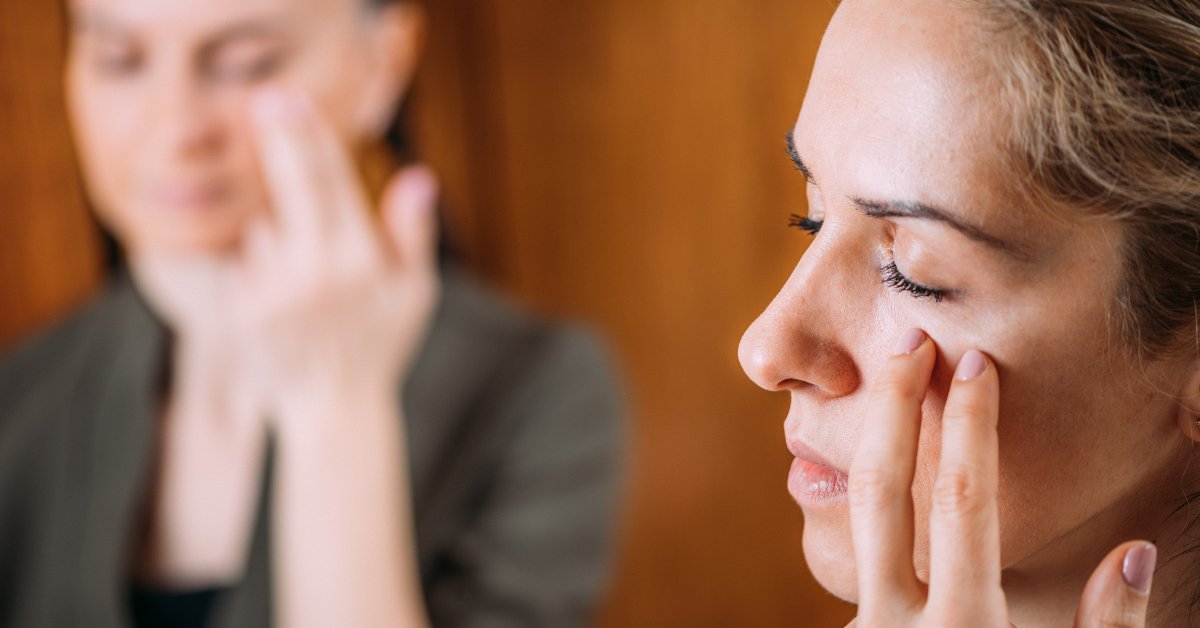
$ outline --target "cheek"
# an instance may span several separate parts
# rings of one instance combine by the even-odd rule
[[[254,129],[250,111],[251,100],[249,92],[228,97],[220,102],[220,113],[224,129],[219,170],[222,176],[226,176],[237,180],[240,188],[244,186],[253,198],[265,198],[265,183],[262,167],[259,162]]]
[[[324,41],[298,61],[298,68],[286,79],[290,86],[310,96],[321,113],[344,141],[348,144],[354,143],[363,133],[362,111],[366,93],[367,76],[365,70],[371,62],[358,45],[339,39]]]
[[[922,423],[912,488],[914,515],[914,570],[923,581],[928,581],[930,537],[929,527],[932,493],[936,478],[941,450],[941,418],[951,375],[947,366],[940,359],[932,379],[930,391],[922,408]]]
[[[132,184],[131,173],[136,155],[136,142],[142,131],[138,120],[142,120],[138,94],[132,89],[124,90],[101,86],[87,80],[71,76],[68,80],[68,104],[81,170],[90,193],[100,212],[110,219],[120,217],[107,214],[119,213],[123,204],[118,200],[127,195]]]
[[[1003,380],[999,431],[1000,445],[1000,512],[1002,536],[1002,564],[1007,567],[1018,563],[1037,552],[1052,540],[1087,520],[1107,499],[1101,495],[1106,491],[1097,482],[1112,483],[1106,472],[1093,466],[1097,452],[1091,449],[1092,434],[1085,423],[1114,412],[1114,408],[1096,408],[1088,399],[1086,384],[1061,380],[1028,366],[1024,371],[1008,372]]]
[[[1155,442],[1154,419],[1170,413],[1159,397],[1133,394],[1124,378],[1114,377],[1108,368],[1093,368],[1091,373],[1030,369],[1025,372],[1007,374],[1008,387],[1003,394],[1000,432],[1002,528],[1005,532],[1003,561],[1010,566],[1036,551],[1044,544],[1114,506],[1142,482],[1147,470],[1154,467],[1150,453],[1164,448]],[[1103,363],[1101,357],[1069,361],[1078,366]]]

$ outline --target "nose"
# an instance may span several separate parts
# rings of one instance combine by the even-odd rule
[[[822,280],[816,271],[821,261],[809,257],[809,252],[765,311],[752,323],[743,336],[739,346],[739,360],[744,371],[758,386],[770,391],[807,389],[824,397],[838,397],[850,394],[859,387],[860,376],[854,360],[845,345],[845,326],[854,318],[838,308],[852,307],[833,283],[833,278]]]
[[[155,147],[154,153],[159,158],[170,161],[189,160],[214,154],[220,150],[223,126],[219,109],[213,101],[213,97],[193,73],[183,69],[173,69],[169,72],[163,72],[155,76],[155,84],[149,96],[147,123],[147,137]]]

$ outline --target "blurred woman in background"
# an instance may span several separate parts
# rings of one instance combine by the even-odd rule
[[[16,349],[0,367],[0,624],[20,626],[213,626],[567,626],[585,623],[601,589],[609,557],[619,455],[619,404],[612,375],[596,343],[580,330],[537,322],[511,309],[436,256],[436,183],[428,169],[412,166],[391,179],[381,195],[365,188],[354,156],[379,143],[390,127],[416,64],[422,14],[411,3],[361,0],[72,0],[67,8],[70,36],[66,83],[82,169],[96,214],[121,244],[127,263],[103,294],[81,312]]]

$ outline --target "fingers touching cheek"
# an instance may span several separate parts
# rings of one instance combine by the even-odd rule
[[[938,460],[931,495],[916,495],[918,502],[929,502],[928,534],[929,542],[928,588],[917,574],[924,567],[914,560],[914,476],[920,455],[918,444],[925,419],[924,408],[936,357],[935,342],[919,329],[904,334],[872,384],[864,426],[850,472],[848,496],[860,602],[859,615],[869,626],[895,625],[898,617],[923,615],[946,621],[937,625],[960,625],[969,612],[982,612],[989,617],[1003,618],[1006,611],[1000,585],[1000,545],[997,501],[998,469],[998,377],[990,359],[980,351],[968,349],[957,363],[941,416]]]

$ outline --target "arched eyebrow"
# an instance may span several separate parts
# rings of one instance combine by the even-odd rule
[[[864,215],[874,218],[912,218],[936,221],[947,225],[971,239],[1019,261],[1031,261],[1033,255],[1024,247],[1016,244],[1009,240],[994,235],[977,226],[967,222],[947,211],[924,203],[908,201],[874,201],[855,197],[851,200]]]
[[[76,32],[92,32],[108,34],[115,34],[124,33],[125,29],[120,26],[114,21],[103,15],[93,11],[81,10],[79,11],[73,11],[71,17],[69,24],[72,30]]]
[[[261,16],[228,25],[222,28],[209,38],[209,42],[204,47],[209,50],[215,49],[232,41],[248,39],[277,37],[285,33],[288,22],[287,16]]]
[[[980,227],[963,220],[953,213],[925,203],[912,201],[878,201],[855,197],[850,199],[858,210],[868,217],[877,218],[912,218],[936,221],[947,225],[969,238],[1001,253],[1017,261],[1028,262],[1033,259],[1033,254],[1026,247],[995,235]],[[789,156],[796,168],[810,184],[817,185],[811,171],[800,157],[795,145],[794,131],[789,131],[786,135],[786,143]]]
[[[786,146],[789,157],[796,168],[805,178],[808,183],[816,185],[815,179],[813,177],[811,171],[802,160],[795,146],[794,134],[794,130],[789,130],[785,136]]]

